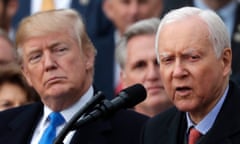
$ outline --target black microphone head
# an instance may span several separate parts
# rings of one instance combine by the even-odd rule
[[[146,90],[142,84],[137,84],[133,85],[127,88],[122,90],[122,91],[117,95],[121,97],[127,101],[128,101],[124,107],[127,108],[131,108],[133,107],[144,100],[145,100],[145,99],[147,95],[147,94]]]

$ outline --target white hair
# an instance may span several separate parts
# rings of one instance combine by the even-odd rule
[[[207,24],[209,33],[209,38],[210,42],[212,42],[216,55],[219,59],[222,53],[224,48],[231,48],[231,44],[227,29],[224,23],[221,19],[214,11],[208,10],[203,10],[198,8],[192,7],[181,7],[183,8],[176,9],[171,11],[164,16],[159,25],[156,38],[155,44],[155,48],[157,56],[158,61],[159,61],[159,57],[160,55],[158,51],[159,45],[159,37],[162,29],[164,25],[184,19],[187,20],[187,18],[194,16],[198,16],[199,18],[203,20],[203,22]]]

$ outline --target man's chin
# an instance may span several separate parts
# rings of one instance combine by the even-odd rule
[[[53,87],[47,91],[47,95],[50,97],[57,98],[57,97],[61,97],[65,95],[69,95],[67,94],[70,93],[70,91],[66,89],[65,89],[62,87],[54,87],[53,89]]]

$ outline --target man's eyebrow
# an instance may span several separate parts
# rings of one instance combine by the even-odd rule
[[[162,58],[171,56],[170,55],[170,53],[159,53],[159,57]]]
[[[197,49],[195,48],[191,48],[184,50],[180,53],[185,54],[191,54],[197,52]],[[164,58],[165,57],[169,57],[171,54],[167,52],[162,52],[164,53],[159,53],[159,57],[163,57]]]
[[[47,46],[50,48],[52,48],[61,44],[63,43],[59,41],[54,41],[52,42]]]
[[[196,52],[197,52],[196,48],[189,48],[191,49],[183,50],[182,53],[189,54]]]

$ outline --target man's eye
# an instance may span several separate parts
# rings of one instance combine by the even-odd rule
[[[138,2],[141,4],[145,4],[149,1],[145,0],[139,0]]]
[[[196,55],[191,57],[192,59],[196,59],[200,57]]]
[[[39,61],[41,57],[41,54],[32,54],[34,55],[30,56],[29,61],[31,63],[35,63]]]
[[[130,0],[121,0],[121,4],[122,3],[126,5],[130,4]]]
[[[190,60],[194,60],[192,61],[197,60],[201,57],[198,55],[191,55],[190,58],[189,56]]]
[[[173,61],[173,58],[169,57],[166,57],[161,59],[161,63],[166,64],[171,63],[169,62]]]
[[[146,63],[143,61],[139,61],[141,62],[137,62],[134,67],[136,69],[140,69],[146,66]]]
[[[9,102],[11,101],[8,101],[0,103],[0,107],[8,108],[13,106],[13,103]]]
[[[68,48],[59,48],[58,51],[64,51]]]
[[[60,47],[55,49],[54,48],[54,52],[59,53],[57,54],[61,54],[67,51],[68,48],[64,47]]]

